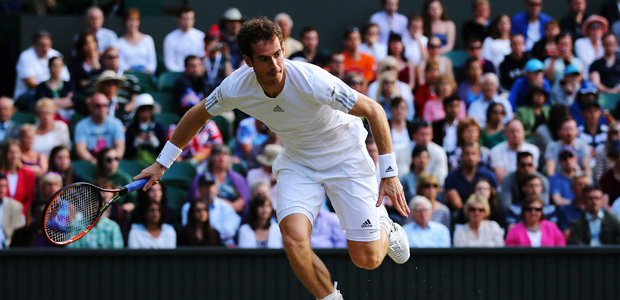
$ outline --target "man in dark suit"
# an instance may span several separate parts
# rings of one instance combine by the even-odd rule
[[[14,103],[12,99],[4,96],[0,96],[0,144],[9,138],[13,139],[17,139],[19,130],[21,125],[16,123],[11,120],[14,112]]]
[[[585,202],[585,212],[576,220],[571,225],[570,235],[568,240],[568,244],[597,246],[609,244],[620,244],[620,221],[612,214],[602,209],[603,203],[603,193],[601,188],[593,185],[588,185],[582,191]]]
[[[443,105],[445,113],[445,117],[444,119],[433,122],[432,126],[433,132],[433,142],[445,149],[446,153],[451,154],[456,150],[457,144],[457,131],[458,121],[456,118],[460,112],[460,99],[456,96],[445,97],[443,101]]]

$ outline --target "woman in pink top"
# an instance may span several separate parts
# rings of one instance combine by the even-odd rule
[[[434,99],[428,101],[424,104],[423,115],[423,119],[429,122],[441,120],[445,118],[445,112],[443,106],[443,100],[448,97],[454,94],[456,90],[456,82],[452,74],[441,74],[437,79],[434,87],[437,97]],[[458,121],[466,117],[466,106],[461,98],[460,105],[460,110],[457,116]]]
[[[506,238],[506,246],[528,246],[532,247],[559,246],[565,246],[566,242],[564,236],[558,228],[555,223],[544,220],[542,209],[544,204],[539,197],[532,199],[527,199],[523,201],[521,215],[523,221],[519,223],[510,229]]]

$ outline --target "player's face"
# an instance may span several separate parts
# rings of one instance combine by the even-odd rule
[[[270,86],[277,85],[283,82],[284,78],[284,51],[281,43],[278,38],[273,38],[272,40],[266,41],[260,41],[252,45],[253,55],[251,59],[244,55],[244,59],[247,65],[253,68],[258,80],[263,86],[265,85]]]

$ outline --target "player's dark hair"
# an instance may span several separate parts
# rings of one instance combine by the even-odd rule
[[[253,57],[253,52],[252,45],[262,41],[270,41],[278,38],[279,42],[283,43],[283,35],[280,26],[265,17],[259,17],[261,18],[252,19],[244,22],[237,36],[238,44],[243,55],[248,56],[252,61]]]

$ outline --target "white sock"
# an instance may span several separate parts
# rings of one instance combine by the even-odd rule
[[[335,288],[334,292],[325,297],[321,299],[316,298],[318,299],[316,300],[337,300],[342,299],[342,295],[340,293],[336,288],[337,286],[337,282],[335,282],[334,288]]]

